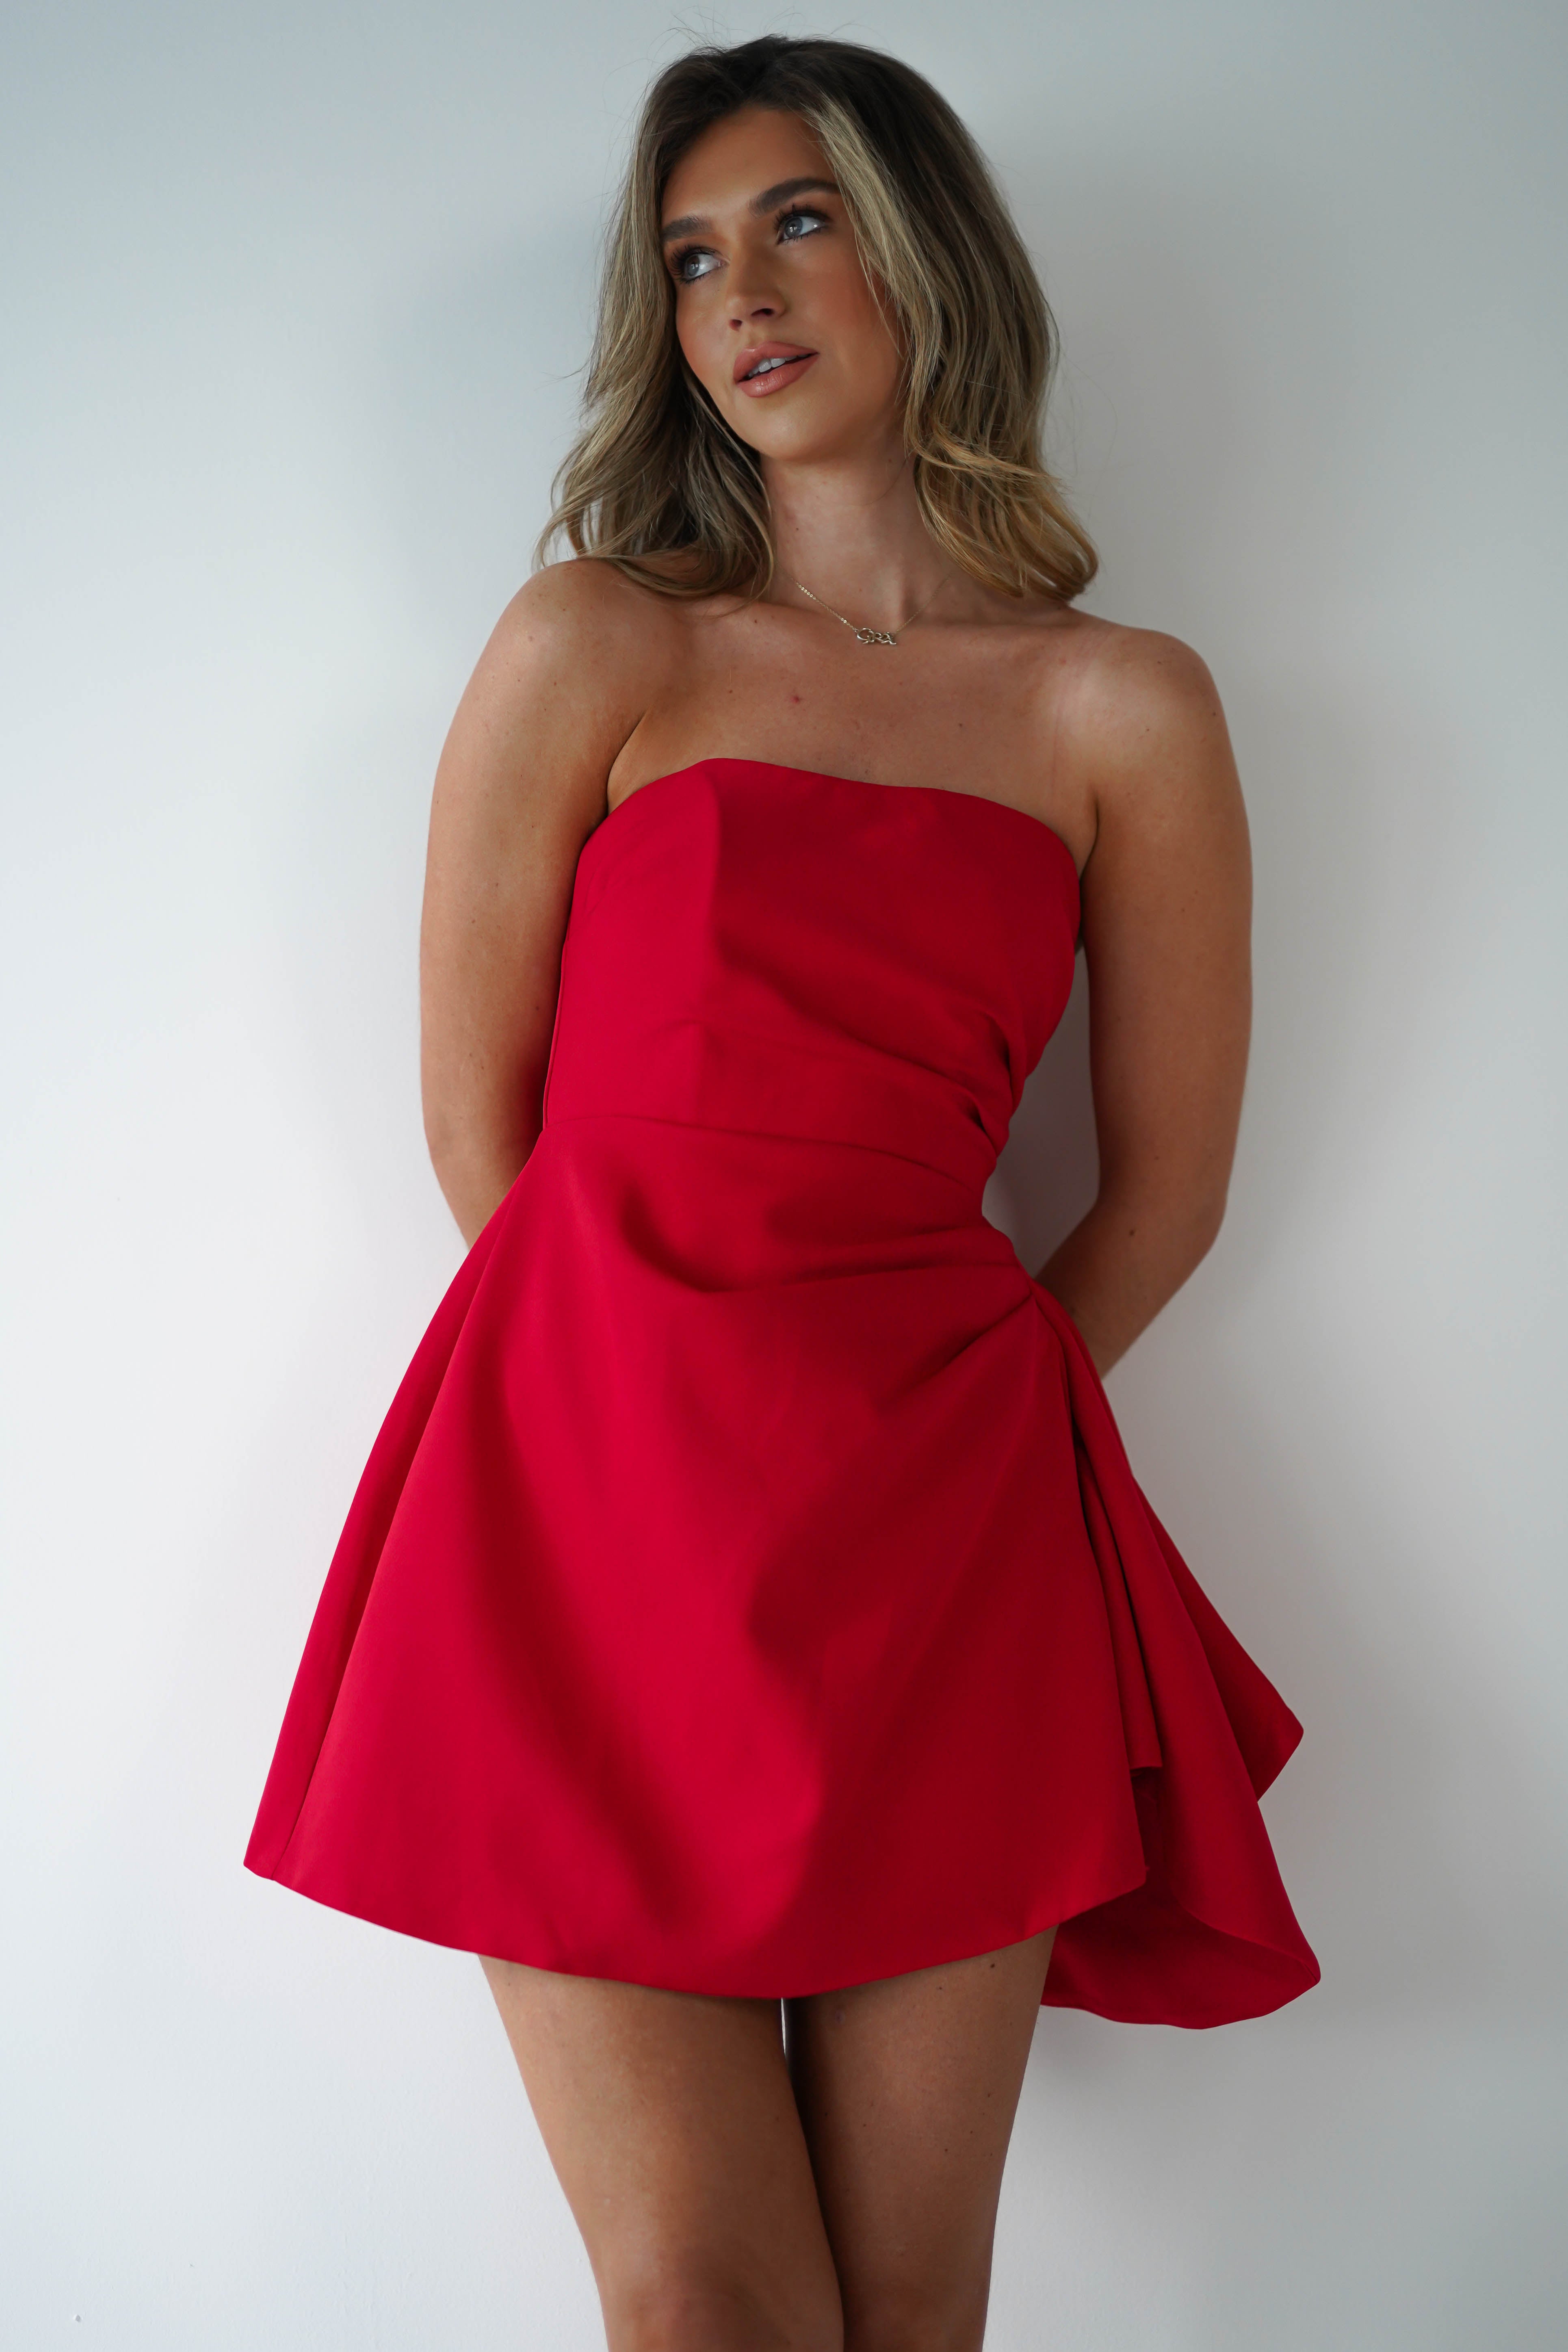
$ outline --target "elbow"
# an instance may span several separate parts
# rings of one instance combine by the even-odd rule
[[[466,1240],[470,1244],[484,1222],[473,1206],[477,1194],[471,1154],[464,1148],[461,1135],[447,1123],[432,1121],[427,1116],[425,1128],[427,1152],[437,1185]]]
[[[1217,1239],[1224,1222],[1227,1205],[1227,1184],[1222,1183],[1216,1188],[1207,1188],[1197,1195],[1189,1205],[1186,1222],[1186,1236],[1190,1257],[1189,1272],[1194,1270],[1209,1254]]]
[[[1164,1256],[1173,1288],[1180,1287],[1207,1257],[1219,1235],[1226,1212],[1228,1185],[1223,1181],[1197,1184],[1169,1203],[1165,1223]]]
[[[440,1189],[467,1240],[471,1243],[512,1184],[530,1154],[538,1131],[537,1123],[495,1119],[427,1101],[424,1121],[426,1148]]]
[[[442,1179],[445,1171],[464,1158],[472,1141],[472,1123],[454,1116],[449,1106],[433,1102],[427,1097],[424,1106],[423,1124],[427,1153],[437,1177]]]
[[[436,1084],[427,1079],[422,1093],[423,1125],[426,1147],[434,1170],[446,1191],[449,1176],[460,1179],[468,1171],[509,1163],[514,1175],[528,1155],[540,1127],[537,1117],[530,1118],[523,1104],[494,1086]]]
[[[1118,1187],[1102,1189],[1098,1208],[1109,1229],[1120,1234],[1122,1247],[1143,1267],[1146,1281],[1165,1298],[1173,1294],[1211,1252],[1224,1222],[1227,1202],[1227,1183],[1213,1180],[1178,1186],[1163,1186],[1130,1194]]]
[[[424,1108],[424,1131],[428,1157],[443,1192],[450,1199],[453,1181],[458,1180],[472,1153],[472,1138],[466,1122],[454,1118],[448,1107],[432,1103],[427,1099]]]

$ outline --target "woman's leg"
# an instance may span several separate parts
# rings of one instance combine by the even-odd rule
[[[599,2288],[610,2352],[842,2352],[838,2285],[784,2055],[777,2002],[700,1996],[565,1975],[487,1958],[483,1964],[551,2158],[582,2233]]]
[[[788,2062],[841,2292],[847,2352],[978,2352],[984,2335],[994,2226],[1004,2166],[1055,1930],[992,1953],[785,2004]]]

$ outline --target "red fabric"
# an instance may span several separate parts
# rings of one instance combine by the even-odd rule
[[[1300,1727],[1201,1594],[1134,1483],[1098,1379],[1071,1322],[981,1213],[981,1190],[1071,985],[1078,879],[1062,841],[1027,814],[962,792],[878,786],[747,761],[712,760],[642,788],[590,837],[576,875],[540,1142],[437,1309],[371,1454],[310,1631],[247,1859],[251,1868],[336,1907],[431,1940],[558,1969],[713,1993],[799,1995],[991,1949],[1062,1921],[1045,1999],[1116,2017],[1204,2026],[1274,2009],[1317,1980],[1255,1802],[1299,1739]]]

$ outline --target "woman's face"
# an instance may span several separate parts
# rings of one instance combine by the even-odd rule
[[[789,463],[901,450],[899,348],[860,263],[848,215],[821,148],[797,116],[748,107],[713,125],[681,158],[670,176],[661,209],[665,254],[676,289],[676,331],[688,364],[739,436],[765,457]]]

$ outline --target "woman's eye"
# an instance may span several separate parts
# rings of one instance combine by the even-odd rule
[[[670,272],[679,284],[691,284],[706,277],[721,267],[721,257],[711,248],[691,246],[678,250],[670,257]],[[780,216],[775,226],[780,241],[797,242],[830,226],[826,215],[807,208],[793,207]]]

